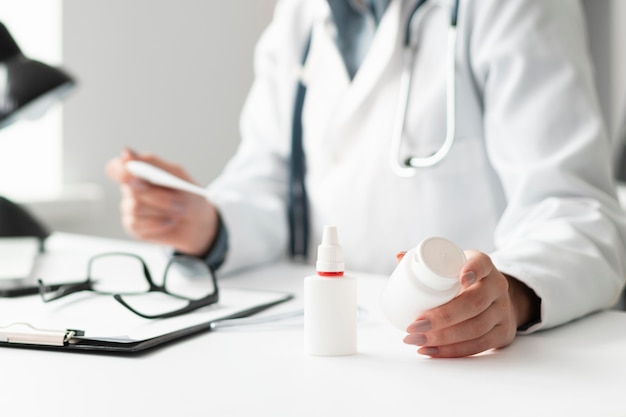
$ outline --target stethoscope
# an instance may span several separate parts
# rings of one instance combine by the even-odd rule
[[[412,11],[408,20],[405,33],[403,56],[404,63],[400,83],[400,93],[397,106],[398,110],[396,114],[392,136],[390,157],[392,170],[401,177],[413,177],[416,173],[416,169],[432,167],[442,161],[448,154],[455,140],[456,124],[456,64],[455,60],[457,33],[457,27],[459,0],[455,0],[452,6],[447,38],[446,66],[446,135],[443,143],[437,151],[426,157],[411,156],[401,159],[401,147],[404,137],[404,132],[409,98],[411,90],[412,74],[417,53],[417,46],[411,44],[411,34],[419,25],[427,13],[417,15],[417,11],[425,4],[427,0],[419,0]],[[414,27],[414,21],[416,15],[421,18]]]
[[[392,132],[391,153],[391,169],[400,177],[410,177],[415,175],[417,168],[432,167],[441,161],[449,152],[455,139],[456,119],[455,111],[456,103],[456,70],[455,63],[457,18],[460,0],[454,0],[448,32],[446,63],[446,96],[447,100],[446,137],[440,149],[427,157],[408,156],[402,163],[400,156],[412,79],[412,71],[418,50],[411,42],[415,16],[421,16],[420,21],[427,13],[416,13],[428,0],[418,0],[411,13],[407,22],[404,40],[404,64],[400,83],[400,92],[397,115]],[[302,138],[302,114],[306,88],[300,80],[297,87],[292,122],[292,132],[291,155],[289,162],[288,217],[290,234],[289,249],[292,257],[306,257],[308,252],[309,220],[308,203],[304,177],[306,169]],[[301,63],[303,67],[312,41],[310,35],[306,43]]]

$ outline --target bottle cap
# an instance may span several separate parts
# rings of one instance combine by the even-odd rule
[[[465,255],[462,249],[452,242],[444,238],[438,237],[431,237],[422,241],[415,252],[413,263],[418,272],[417,276],[420,281],[434,289],[443,290],[450,288],[456,284],[459,279],[458,275],[466,260]]]
[[[318,273],[344,273],[344,267],[343,248],[339,245],[338,234],[336,226],[328,226],[324,226],[321,244],[317,247],[317,258],[316,269]]]

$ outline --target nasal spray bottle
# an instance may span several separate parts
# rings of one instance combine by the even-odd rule
[[[343,249],[339,244],[336,226],[324,226],[322,241],[317,250],[316,275],[309,276],[304,279],[304,325],[305,353],[317,356],[325,356],[348,355],[356,353],[357,347],[356,335],[357,319],[357,295],[356,278],[344,275],[344,264]]]
[[[463,250],[449,240],[439,237],[431,237],[424,240],[415,248],[406,253],[390,277],[382,293],[381,306],[383,312],[391,324],[404,332],[420,313],[448,302],[458,294],[461,288],[459,273],[466,260]]]

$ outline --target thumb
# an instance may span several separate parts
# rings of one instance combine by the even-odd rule
[[[133,160],[138,158],[138,154],[132,149],[128,147],[125,147],[122,151],[122,160],[125,161]]]

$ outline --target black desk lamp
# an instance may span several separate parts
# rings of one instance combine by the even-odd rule
[[[75,85],[74,80],[62,70],[25,57],[16,43],[4,25],[0,22],[0,129],[16,121],[24,118],[31,119],[36,118],[44,114],[52,104],[64,98]]]
[[[74,80],[62,70],[28,58],[22,54],[20,49],[4,25],[0,22],[0,129],[19,120],[37,118],[43,115],[53,104],[66,97],[76,84]],[[36,236],[43,240],[49,235],[49,231],[28,212],[5,198],[0,197],[0,236]]]

